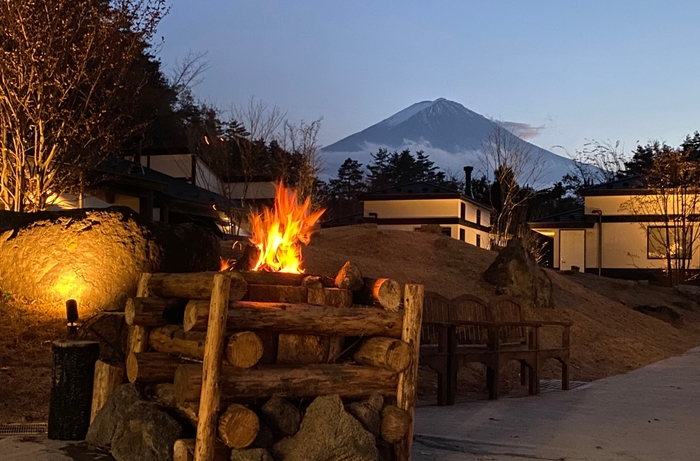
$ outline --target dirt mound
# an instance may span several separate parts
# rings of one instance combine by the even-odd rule
[[[625,372],[680,353],[700,344],[700,314],[697,309],[692,311],[682,310],[683,325],[677,328],[668,323],[633,310],[639,305],[669,305],[686,300],[671,289],[599,277],[586,274],[564,275],[558,271],[546,270],[553,282],[554,309],[525,309],[527,319],[568,320],[575,322],[572,331],[572,379],[588,381]],[[395,278],[402,283],[423,283],[427,289],[451,297],[469,293],[487,299],[496,295],[494,287],[482,280],[482,274],[496,258],[497,253],[472,246],[451,238],[431,233],[378,230],[373,224],[320,230],[313,236],[310,245],[304,249],[304,265],[308,273],[333,274],[348,260],[355,262],[366,276]],[[465,386],[476,390],[483,387],[482,371],[479,366],[465,369],[463,379]],[[543,342],[553,344],[561,338],[558,329],[543,329]],[[559,376],[558,365],[548,362],[544,369],[544,377]]]

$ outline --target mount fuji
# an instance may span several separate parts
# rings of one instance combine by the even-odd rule
[[[356,159],[366,165],[371,160],[370,153],[376,153],[379,148],[386,148],[390,151],[409,149],[413,152],[420,150],[424,150],[439,167],[452,172],[460,172],[465,165],[473,165],[478,174],[486,174],[485,167],[479,155],[482,146],[488,142],[489,136],[498,125],[498,123],[468,109],[459,103],[442,98],[431,101],[424,101],[413,104],[380,122],[321,149],[330,174],[334,175],[341,163],[348,157]],[[510,131],[506,131],[507,135],[515,137],[517,142],[524,143],[545,167],[537,182],[531,185],[537,188],[545,188],[560,180],[566,174],[572,171],[573,161],[536,146],[518,137]]]

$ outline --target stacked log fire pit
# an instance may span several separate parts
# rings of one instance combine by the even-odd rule
[[[409,284],[402,287],[394,280],[362,278],[355,266],[348,262],[335,278],[259,271],[141,275],[137,296],[127,302],[126,317],[131,329],[126,373],[130,382],[145,384],[156,403],[173,408],[196,428],[196,438],[176,441],[173,459],[203,461],[230,459],[312,459],[314,449],[322,450],[330,447],[298,447],[298,439],[317,439],[310,420],[320,415],[339,420],[352,414],[356,420],[347,424],[372,434],[368,459],[410,460],[424,287]],[[109,392],[108,386],[95,382],[95,393]]]

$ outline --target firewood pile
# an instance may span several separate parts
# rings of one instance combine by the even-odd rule
[[[232,459],[256,459],[298,459],[283,452],[290,439],[311,436],[305,418],[327,410],[312,410],[318,397],[331,396],[371,434],[382,459],[409,460],[413,433],[413,411],[415,403],[423,296],[422,285],[400,285],[393,280],[363,278],[353,263],[347,263],[335,277],[265,272],[214,272],[175,274],[142,274],[137,297],[128,300],[125,316],[130,327],[127,375],[130,382],[146,384],[154,400],[175,410],[196,428],[196,439],[178,440],[174,448],[174,459],[204,461]],[[102,384],[95,381],[95,395]]]

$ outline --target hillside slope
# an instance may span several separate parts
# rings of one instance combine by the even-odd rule
[[[659,287],[642,287],[631,283],[581,274],[573,276],[547,270],[554,284],[555,309],[545,310],[526,309],[527,319],[570,320],[574,322],[572,333],[572,379],[587,381],[625,372],[671,356],[680,354],[700,343],[700,313],[696,310],[677,310],[683,315],[683,324],[679,329],[665,322],[633,310],[638,305],[659,305],[685,302],[670,289]],[[412,282],[425,284],[426,290],[436,291],[448,297],[469,293],[487,299],[495,295],[494,287],[481,280],[481,275],[495,257],[495,252],[481,249],[441,235],[413,232],[378,230],[371,224],[322,230],[313,235],[311,244],[304,250],[304,265],[308,273],[334,274],[346,260],[354,261],[366,276],[394,278],[403,283]],[[558,367],[548,362],[544,375],[558,376]],[[558,331],[545,331],[544,340],[549,342],[559,339]]]

